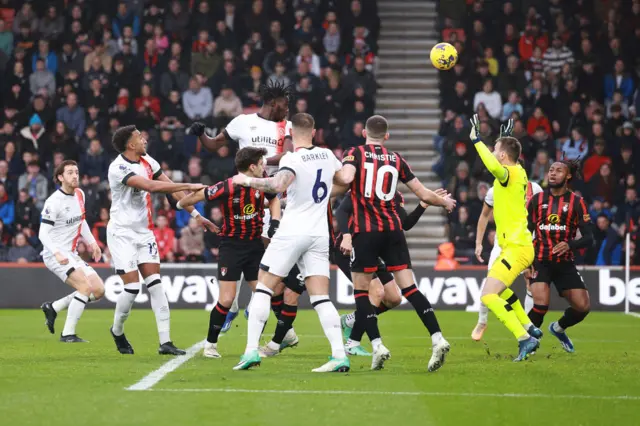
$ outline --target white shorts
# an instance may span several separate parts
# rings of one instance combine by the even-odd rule
[[[286,277],[295,264],[297,264],[304,278],[311,276],[330,276],[329,249],[329,237],[305,236],[280,236],[276,233],[266,250],[261,261],[260,268],[280,277]]]
[[[261,237],[265,239],[269,239],[268,232],[270,224],[271,214],[270,216],[270,211],[267,207],[264,212],[263,221],[263,225]]]
[[[71,273],[76,270],[82,270],[86,276],[88,276],[96,274],[95,270],[85,262],[75,253],[68,253],[66,254],[69,261],[66,265],[61,265],[52,254],[45,253],[43,256],[43,260],[47,268],[58,277],[61,281],[65,282]]]
[[[491,269],[493,265],[501,253],[501,249],[499,245],[495,244],[491,252],[488,264],[488,269]]]
[[[113,260],[113,264],[117,274],[121,275],[138,269],[138,265],[146,263],[153,263],[160,264],[160,259],[158,253],[157,243],[152,230],[146,230],[139,232],[125,228],[111,228],[107,227],[107,243]]]

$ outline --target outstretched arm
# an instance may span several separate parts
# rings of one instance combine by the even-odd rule
[[[275,176],[268,178],[252,178],[242,174],[239,174],[233,177],[233,184],[242,186],[249,187],[271,193],[283,193],[291,184],[295,178],[295,173],[292,169],[286,168],[281,168]]]
[[[176,205],[178,210],[184,209],[190,212],[194,209],[194,205],[199,202],[203,201],[205,198],[205,189],[203,189],[185,196],[181,191],[182,197],[178,201]]]
[[[188,184],[184,183],[180,184],[150,180],[138,175],[131,173],[123,179],[122,183],[131,187],[153,193],[157,192],[162,193],[171,193],[183,191],[198,191],[202,189],[206,186],[199,184]]]
[[[443,197],[425,187],[416,177],[405,183],[407,186],[420,200],[429,205],[442,207],[451,212],[455,207],[457,202],[450,197]]]

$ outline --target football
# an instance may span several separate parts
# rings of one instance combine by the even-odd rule
[[[432,63],[434,67],[440,70],[448,70],[452,68],[456,63],[458,59],[458,53],[454,46],[448,43],[437,43],[432,49],[430,53],[430,58]]]

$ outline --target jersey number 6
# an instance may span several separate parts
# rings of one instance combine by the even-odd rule
[[[389,201],[394,198],[396,190],[398,178],[398,172],[396,168],[390,165],[384,165],[378,168],[376,177],[375,192],[376,197],[384,201]],[[374,164],[372,163],[364,163],[365,173],[366,173],[364,195],[366,198],[371,197],[373,184]],[[390,187],[388,192],[384,192],[383,186],[387,172],[391,175]]]
[[[322,169],[318,169],[317,172],[316,179],[314,185],[312,189],[312,195],[315,203],[320,203],[327,197],[328,193],[328,188],[326,183],[321,180],[322,174]]]

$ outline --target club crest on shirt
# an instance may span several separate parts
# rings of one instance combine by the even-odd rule
[[[569,207],[566,203],[563,207],[562,211],[566,213],[568,210]]]
[[[220,271],[221,271],[221,275],[224,276],[226,276],[227,270],[227,268],[226,267],[222,267]]]
[[[119,169],[122,171],[128,171],[128,167],[126,165],[122,164],[120,166],[119,164]]]
[[[255,192],[255,197],[256,199],[260,198],[260,193],[257,189]]]

